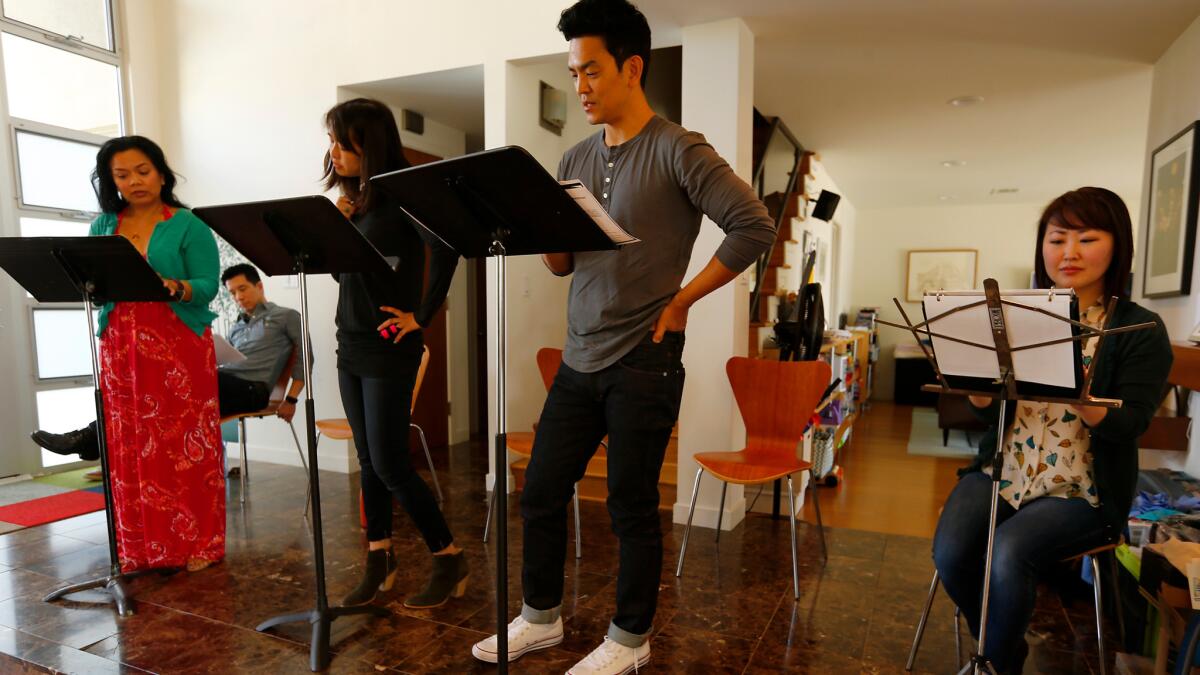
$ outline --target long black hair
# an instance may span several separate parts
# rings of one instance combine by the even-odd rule
[[[145,154],[165,181],[159,194],[162,202],[167,205],[178,208],[187,208],[174,194],[174,189],[177,183],[177,176],[167,164],[163,150],[153,141],[140,135],[129,135],[110,139],[102,145],[96,156],[96,167],[92,173],[91,180],[101,211],[109,213],[118,213],[130,205],[119,192],[112,175],[111,162],[115,154],[129,150],[138,150]]]
[[[1126,205],[1118,195],[1108,189],[1097,187],[1082,187],[1057,197],[1047,206],[1039,220],[1035,259],[1035,278],[1039,288],[1050,288],[1053,284],[1047,271],[1042,253],[1042,244],[1050,222],[1069,230],[1092,229],[1108,232],[1113,236],[1112,258],[1104,276],[1104,295],[1129,298],[1128,288],[1134,250],[1131,219]]]
[[[328,150],[324,158],[324,183],[327,190],[339,186],[344,195],[353,201],[357,212],[370,212],[378,203],[379,199],[369,179],[377,175],[409,167],[409,163],[405,157],[394,115],[387,105],[377,100],[365,98],[355,98],[334,106],[325,115],[326,128],[341,146],[358,154],[360,158],[360,177],[339,176],[335,171]]]

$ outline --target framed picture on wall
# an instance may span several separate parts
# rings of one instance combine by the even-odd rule
[[[1196,236],[1198,196],[1200,185],[1196,175],[1200,168],[1199,135],[1197,131],[1198,122],[1190,125],[1158,148],[1152,154],[1150,170],[1150,196],[1148,209],[1146,242],[1142,267],[1144,296],[1154,298],[1189,294]]]
[[[906,301],[911,302],[920,302],[924,293],[941,290],[963,290],[975,288],[977,271],[978,251],[974,249],[942,249],[938,250],[909,250],[906,277]]]

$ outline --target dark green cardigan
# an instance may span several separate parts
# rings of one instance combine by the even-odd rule
[[[1096,359],[1091,394],[1098,398],[1122,399],[1123,407],[1109,410],[1103,421],[1090,430],[1090,449],[1093,455],[1093,473],[1103,519],[1113,540],[1123,531],[1136,489],[1138,466],[1138,439],[1148,426],[1164,395],[1173,356],[1168,334],[1159,316],[1129,300],[1121,300],[1116,307],[1111,328],[1149,322],[1157,323],[1157,328],[1118,334],[1106,338]],[[981,441],[976,459],[959,474],[977,471],[990,471],[995,450],[999,403],[994,401],[990,407],[977,411],[981,418],[992,425]],[[1009,426],[1015,419],[1015,402],[1010,402],[1006,415]]]

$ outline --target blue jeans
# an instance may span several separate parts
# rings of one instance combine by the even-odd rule
[[[608,434],[607,465],[608,507],[613,530],[620,542],[615,613],[607,633],[612,640],[629,647],[641,646],[650,630],[655,612],[663,558],[658,482],[670,435],[679,413],[684,377],[681,359],[684,341],[683,333],[667,333],[657,345],[647,337],[616,364],[595,373],[582,373],[561,365],[541,414],[520,503],[524,525],[522,578],[524,602],[522,616],[532,623],[551,623],[559,617],[562,602],[567,538],[567,510],[577,481],[581,479],[602,438]]]
[[[1054,563],[1106,543],[1105,529],[1099,510],[1080,498],[1042,497],[1026,503],[1018,510],[1012,508],[1003,498],[999,500],[984,655],[1001,671],[1016,665],[1010,662],[1025,634],[1035,604],[1038,575]],[[948,498],[938,524],[933,545],[933,558],[945,591],[961,610],[974,636],[979,636],[982,590],[992,485],[990,475],[973,471],[962,477]]]

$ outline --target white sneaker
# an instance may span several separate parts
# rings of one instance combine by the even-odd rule
[[[563,625],[560,617],[551,624],[536,624],[528,622],[519,615],[508,626],[507,637],[508,660],[513,661],[529,652],[547,648],[560,644],[563,640]],[[472,653],[476,659],[489,663],[498,663],[497,635],[493,635],[473,645]]]
[[[606,636],[602,644],[570,669],[566,675],[623,675],[636,672],[648,663],[650,655],[649,639],[637,648],[630,648],[614,641]]]

